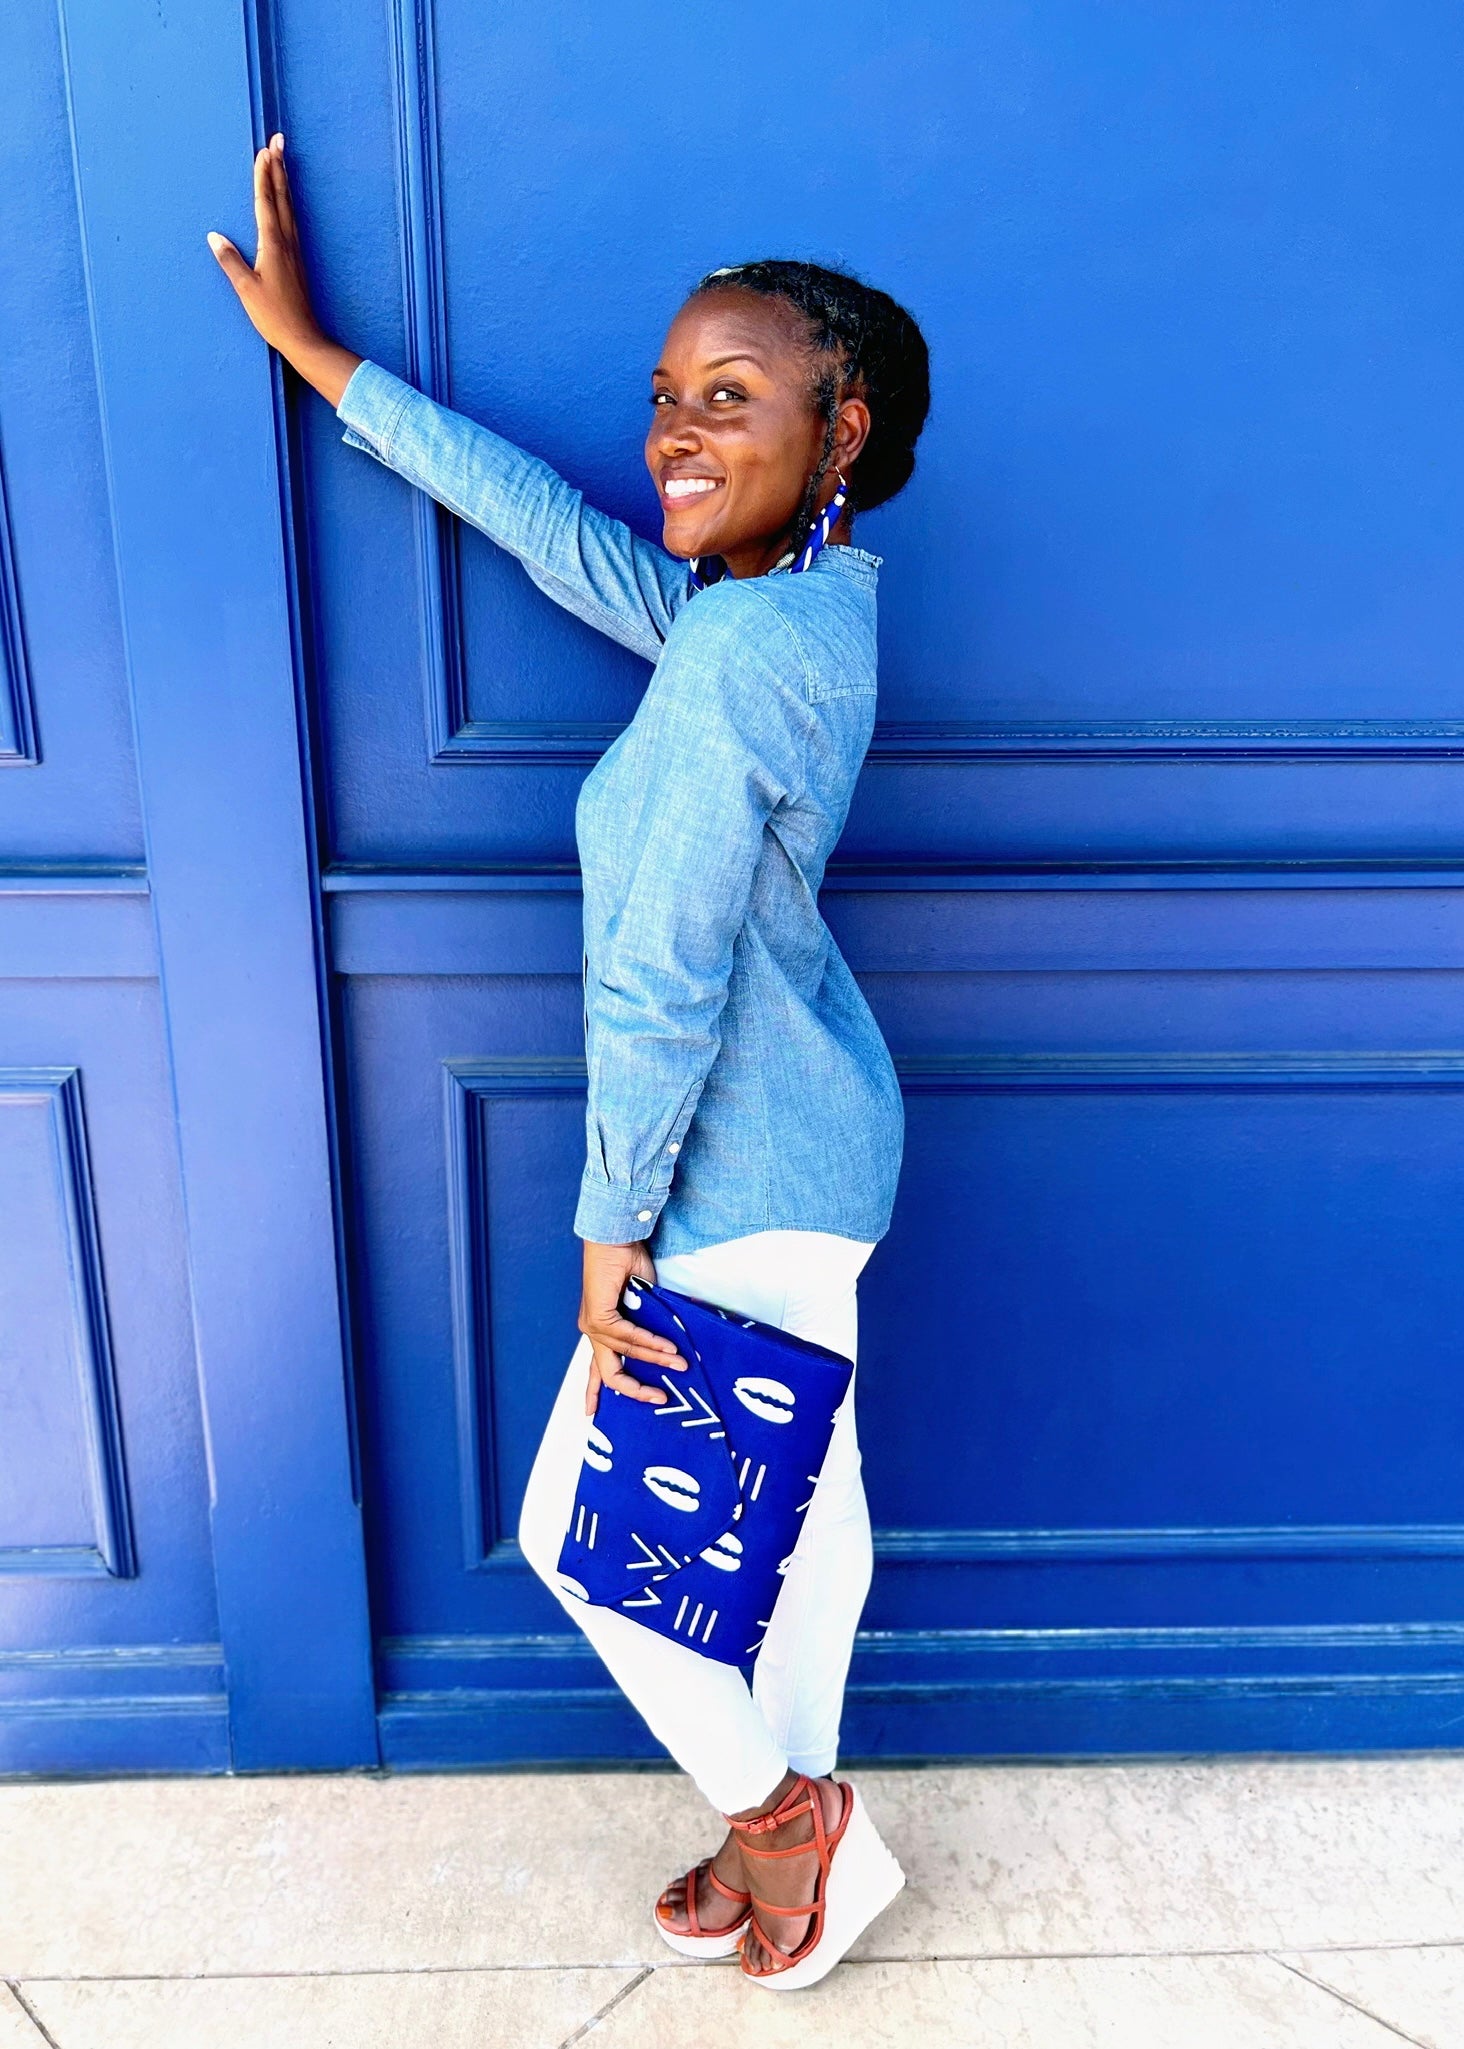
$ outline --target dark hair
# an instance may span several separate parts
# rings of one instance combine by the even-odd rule
[[[863,510],[885,503],[904,487],[915,467],[915,445],[929,411],[929,351],[915,319],[889,295],[852,275],[802,260],[767,259],[713,270],[698,281],[691,295],[725,288],[743,289],[784,301],[806,319],[816,360],[812,399],[826,426],[823,456],[805,494],[794,531],[809,523],[832,450],[838,402],[855,391],[866,400],[871,412],[871,429],[850,476],[850,506]]]

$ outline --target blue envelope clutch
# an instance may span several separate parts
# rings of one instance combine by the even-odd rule
[[[559,1585],[573,1597],[610,1608],[717,1661],[742,1666],[757,1655],[829,1447],[835,1412],[849,1389],[854,1364],[843,1355],[779,1328],[633,1277],[622,1290],[621,1310],[637,1324],[674,1342],[687,1364],[685,1372],[626,1359],[629,1373],[668,1392],[663,1406],[601,1388],[596,1417],[587,1418],[587,1441],[572,1516],[559,1558]]]

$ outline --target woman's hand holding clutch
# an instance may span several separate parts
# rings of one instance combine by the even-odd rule
[[[648,1386],[624,1369],[626,1356],[684,1371],[687,1364],[671,1342],[631,1322],[620,1312],[619,1301],[625,1281],[634,1275],[654,1284],[657,1275],[647,1244],[643,1241],[622,1245],[606,1245],[584,1240],[582,1300],[577,1328],[591,1341],[592,1352],[586,1400],[586,1415],[595,1414],[602,1383],[634,1399],[662,1405],[668,1398],[664,1390]]]

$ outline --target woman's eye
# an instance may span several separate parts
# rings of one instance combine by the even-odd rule
[[[721,386],[713,389],[710,395],[712,400],[730,400],[741,403],[745,398],[745,394],[735,387]],[[665,403],[675,404],[675,395],[668,392],[653,392],[648,401],[652,408],[659,408]]]

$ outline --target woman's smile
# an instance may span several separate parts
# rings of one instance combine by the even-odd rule
[[[707,476],[675,474],[663,471],[661,481],[662,498],[669,504],[678,505],[693,498],[704,496],[720,487],[721,480]]]
[[[671,552],[687,557],[701,557],[719,553],[727,521],[724,516],[729,499],[725,479],[701,467],[694,469],[667,462],[656,474],[663,519],[663,542]]]

